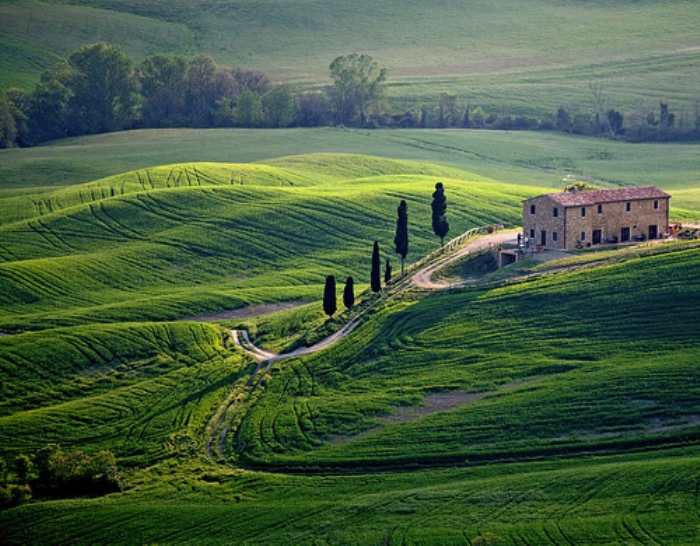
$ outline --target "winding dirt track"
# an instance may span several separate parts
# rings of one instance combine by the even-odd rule
[[[426,266],[415,273],[411,279],[411,283],[415,286],[420,288],[437,290],[451,288],[468,284],[469,280],[453,283],[436,283],[432,281],[432,277],[435,272],[452,262],[466,255],[488,248],[499,245],[516,237],[514,232],[511,231],[507,232],[500,232],[477,238],[465,246],[433,263]]]
[[[351,333],[360,322],[362,318],[373,307],[368,307],[337,331],[313,346],[300,348],[288,353],[276,354],[253,345],[246,330],[232,330],[231,335],[235,344],[259,362],[246,381],[245,376],[233,386],[231,391],[213,414],[206,428],[206,451],[211,460],[221,463],[226,459],[226,451],[225,442],[230,430],[241,418],[249,401],[275,362],[286,359],[312,354],[327,348]],[[514,232],[500,232],[495,234],[479,237],[454,252],[450,251],[436,261],[421,267],[409,277],[400,280],[385,289],[386,298],[393,298],[411,286],[423,289],[437,290],[449,288],[469,283],[469,281],[447,284],[433,283],[432,278],[435,271],[467,254],[500,244],[506,240],[514,238]]]
[[[409,283],[401,282],[390,289],[393,296],[412,285],[423,289],[438,290],[452,288],[469,284],[469,280],[453,283],[439,283],[433,282],[432,277],[435,272],[452,262],[466,255],[498,245],[515,238],[515,232],[499,232],[489,235],[478,237],[466,245],[423,267],[411,275]],[[268,361],[267,371],[275,361],[311,354],[327,348],[352,332],[368,308],[338,331],[311,347],[302,347],[289,353],[277,354],[271,353],[256,346],[250,341],[247,331],[232,331],[232,338],[237,345],[260,362]],[[242,336],[245,343],[240,342]]]

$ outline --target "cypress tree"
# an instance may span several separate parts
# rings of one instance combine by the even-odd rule
[[[326,281],[324,290],[323,305],[324,312],[331,318],[337,309],[336,292],[336,284],[334,275],[330,275],[326,277]]]
[[[371,289],[373,292],[377,292],[381,290],[381,281],[380,264],[380,260],[378,243],[379,242],[375,241],[373,250],[371,266]]]
[[[390,261],[391,260],[387,259],[385,264],[385,268],[384,279],[386,285],[390,282],[392,275],[392,270],[391,266]]]
[[[434,232],[440,239],[442,247],[444,244],[444,238],[449,231],[449,225],[445,216],[447,207],[443,184],[439,181],[435,187],[435,191],[432,196],[433,197],[432,206],[432,223]]]
[[[343,301],[346,308],[349,309],[353,306],[355,301],[354,288],[354,282],[353,277],[349,276],[351,277],[347,277],[343,295]]]
[[[404,261],[408,252],[408,229],[407,208],[407,204],[405,200],[402,200],[397,210],[397,218],[396,233],[394,241],[395,245],[395,251],[401,258],[401,269],[402,275],[404,270]]]

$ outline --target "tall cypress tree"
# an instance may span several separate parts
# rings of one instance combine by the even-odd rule
[[[336,285],[335,278],[332,274],[326,277],[326,281],[324,290],[323,305],[324,312],[331,318],[337,309],[336,290]]]
[[[440,239],[442,247],[444,244],[444,238],[449,231],[449,225],[446,218],[446,209],[447,207],[443,184],[439,181],[435,187],[435,191],[432,196],[433,197],[432,206],[432,223],[434,232]]]
[[[389,258],[388,260],[387,258],[385,264],[385,268],[384,279],[386,285],[390,282],[392,275],[392,269]]]
[[[381,290],[381,282],[380,261],[378,241],[375,241],[373,250],[371,266],[371,288],[373,292],[377,292]]]
[[[397,210],[397,218],[396,233],[394,241],[395,245],[395,251],[401,258],[401,269],[402,275],[404,270],[404,261],[408,252],[408,229],[407,208],[407,204],[405,200],[402,200]]]
[[[354,282],[353,277],[349,276],[351,277],[347,277],[343,295],[343,301],[346,308],[349,309],[353,306],[355,301],[354,288]]]

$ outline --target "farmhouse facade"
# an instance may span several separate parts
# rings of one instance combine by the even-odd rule
[[[668,229],[670,195],[653,186],[601,190],[581,191],[574,190],[541,195],[523,201],[523,234],[529,245],[553,249],[567,249],[588,247],[594,245],[662,238]]]

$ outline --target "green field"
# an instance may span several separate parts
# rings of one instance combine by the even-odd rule
[[[6,330],[36,329],[99,322],[139,320],[169,320],[187,316],[207,314],[264,301],[316,299],[318,287],[327,274],[354,275],[363,284],[373,240],[381,241],[384,256],[390,257],[395,208],[402,197],[415,209],[410,222],[414,231],[412,261],[436,247],[437,240],[430,231],[430,194],[439,179],[450,188],[454,210],[451,216],[453,233],[458,234],[475,225],[518,221],[522,198],[533,194],[532,188],[491,182],[457,169],[413,162],[382,160],[366,156],[319,155],[271,161],[269,165],[211,164],[178,165],[133,172],[41,194],[9,197],[0,202],[2,213],[0,253],[0,281],[2,285],[0,327]]]
[[[277,351],[324,325],[318,302],[326,274],[353,275],[360,291],[367,285],[371,242],[379,239],[384,257],[391,257],[397,201],[409,201],[410,264],[438,246],[430,227],[430,195],[437,180],[445,183],[452,236],[476,225],[519,222],[522,200],[562,181],[572,171],[614,187],[644,176],[685,200],[675,214],[698,215],[692,146],[640,146],[525,133],[314,131],[146,131],[79,139],[31,149],[3,151],[4,189],[0,195],[0,330],[18,333],[0,338],[0,454],[7,459],[57,441],[66,449],[112,450],[122,470],[126,490],[102,498],[39,500],[0,513],[6,544],[194,544],[198,543],[475,544],[479,535],[499,537],[506,544],[689,544],[697,541],[699,383],[696,367],[700,247],[692,243],[579,256],[537,268],[531,281],[431,294],[413,291],[379,304],[349,337],[316,355],[281,361],[254,384],[255,363],[232,345],[227,328],[245,322],[257,343]],[[255,319],[203,323],[174,321],[255,303],[313,303]],[[166,164],[189,153],[210,162]],[[56,165],[64,165],[63,180],[50,181]],[[374,156],[330,153],[340,151],[374,151]]]
[[[592,106],[591,82],[602,82],[609,106],[631,112],[642,103],[655,108],[662,99],[687,122],[691,123],[700,85],[697,25],[700,21],[700,8],[695,1],[650,0],[645,2],[548,0],[448,1],[437,4],[419,0],[380,3],[363,1],[341,4],[327,0],[264,3],[234,0],[211,3],[199,1],[154,2],[139,0],[81,0],[46,2],[35,0],[5,0],[0,3],[0,32],[16,54],[0,63],[0,83],[4,88],[37,79],[48,55],[66,56],[70,51],[99,39],[119,46],[137,62],[153,52],[208,53],[221,65],[264,70],[276,80],[310,88],[328,84],[328,66],[334,57],[357,51],[370,54],[390,72],[390,100],[396,112],[422,105],[435,106],[440,92],[454,93],[494,114],[504,109],[515,115],[551,115],[561,104]],[[36,60],[37,50],[44,52],[41,63]]]

